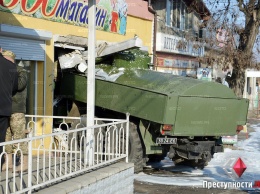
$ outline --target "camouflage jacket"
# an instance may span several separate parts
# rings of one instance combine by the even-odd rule
[[[18,66],[17,65],[18,79],[18,91],[12,98],[12,113],[26,113],[26,106],[27,88],[27,72],[22,67]]]

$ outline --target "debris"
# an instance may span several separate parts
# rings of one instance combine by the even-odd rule
[[[86,62],[83,58],[81,53],[79,52],[81,51],[76,50],[68,54],[62,55],[58,57],[61,69],[63,69],[72,68],[81,63],[87,66]]]

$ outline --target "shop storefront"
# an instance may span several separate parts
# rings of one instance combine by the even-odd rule
[[[13,51],[16,55],[16,62],[27,70],[28,74],[28,91],[31,91],[28,93],[27,108],[27,114],[45,114],[43,107],[45,106],[46,102],[45,98],[41,98],[41,100],[38,100],[38,95],[46,96],[46,85],[42,83],[44,83],[44,79],[46,72],[45,68],[46,64],[45,52],[46,42],[52,38],[52,33],[47,31],[39,30],[35,30],[11,25],[1,24],[0,27],[0,46],[4,49]],[[37,106],[39,108],[33,108]]]

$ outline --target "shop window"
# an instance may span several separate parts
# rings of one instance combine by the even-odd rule
[[[28,79],[27,80],[27,89],[26,110],[26,114],[35,115],[43,115],[44,113],[44,95],[45,97],[44,90],[44,62],[34,61],[26,61],[16,60],[16,63],[24,68],[27,72]]]

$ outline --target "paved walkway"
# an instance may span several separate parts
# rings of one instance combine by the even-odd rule
[[[77,170],[84,169],[83,167],[83,163],[80,163],[74,159],[70,160],[68,160],[67,165],[64,161],[64,158],[55,162],[53,158],[52,158],[50,162],[48,158],[43,159],[42,157],[38,163],[36,158],[33,158],[32,167],[32,173],[31,182],[29,179],[28,175],[28,171],[20,173],[16,173],[11,170],[1,172],[0,176],[0,194],[14,193],[17,191],[21,190],[21,188],[27,188],[30,182],[31,186],[35,186],[37,184],[42,184],[42,188],[46,188],[45,184],[43,185],[44,182],[63,176],[66,173],[74,172]],[[79,176],[88,173],[89,173],[94,170],[97,170],[97,166],[96,169],[92,169],[87,171],[81,172],[81,173],[76,176]],[[125,163],[121,161],[119,166],[121,165],[120,169],[123,168],[122,165],[126,167],[130,167],[128,166],[130,165]],[[42,168],[44,161],[47,167],[46,168]],[[113,164],[112,163],[105,165],[108,167]],[[47,186],[53,185],[49,183]],[[39,188],[36,189],[39,190]],[[57,181],[60,182],[62,181]]]
[[[0,191],[0,193],[12,193],[16,191],[21,190],[21,188],[27,188],[29,184],[30,183],[33,187],[33,185],[40,184],[48,180],[54,179],[58,177],[62,176],[67,172],[69,173],[70,169],[75,169],[76,166],[79,170],[79,165],[75,162],[75,158],[74,160],[72,160],[71,166],[65,165],[64,158],[60,158],[63,160],[59,160],[55,162],[53,158],[49,161],[49,158],[47,157],[44,159],[42,158],[37,162],[36,156],[32,161],[32,173],[31,182],[29,179],[28,175],[28,171],[27,171],[20,173],[11,172],[13,171],[11,168],[10,170],[1,172]],[[43,164],[45,163],[46,168],[43,168]]]

